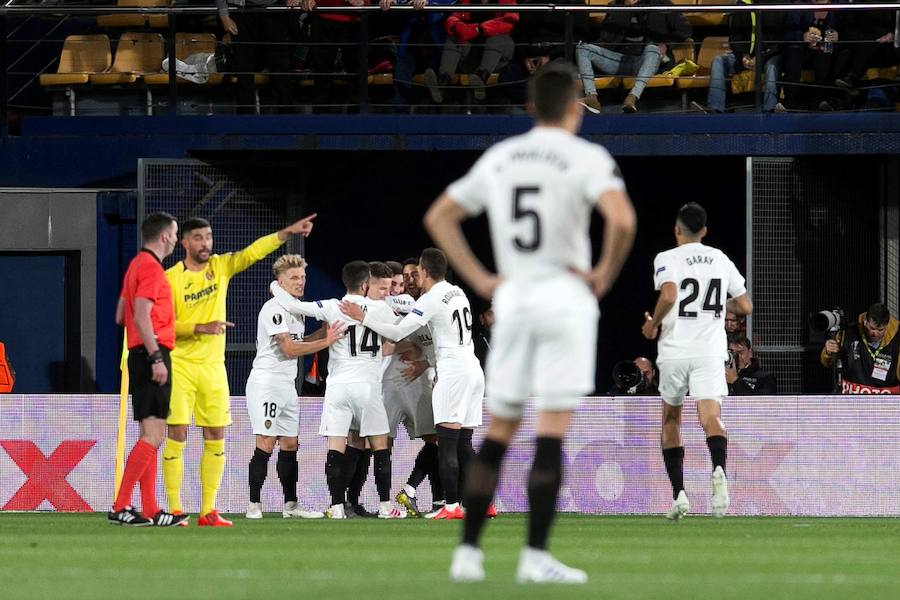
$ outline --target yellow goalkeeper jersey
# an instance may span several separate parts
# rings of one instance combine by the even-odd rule
[[[173,360],[181,360],[199,363],[209,363],[224,362],[225,355],[226,335],[194,335],[195,325],[216,321],[227,321],[226,304],[228,285],[232,277],[248,268],[280,247],[283,243],[278,237],[277,232],[257,240],[241,251],[219,255],[212,255],[202,271],[190,271],[182,261],[165,271],[172,288],[175,302],[176,330],[176,345],[171,355]]]

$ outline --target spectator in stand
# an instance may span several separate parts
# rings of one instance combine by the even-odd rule
[[[866,313],[860,314],[856,323],[838,332],[835,338],[827,340],[820,356],[821,363],[827,368],[835,368],[835,359],[840,358],[842,370],[839,374],[840,388],[835,393],[850,394],[900,394],[900,341],[898,320],[891,316],[885,304],[877,303],[870,306]]]
[[[746,323],[744,317],[735,314],[735,313],[728,311],[725,316],[725,330],[728,335],[735,334],[746,335]]]
[[[658,396],[658,374],[654,363],[646,357],[638,357],[631,361],[621,361],[614,366],[613,375],[614,385],[607,394],[613,396],[633,395],[646,396]]]
[[[422,12],[404,18],[396,50],[393,71],[394,93],[394,105],[412,105],[415,100],[414,93],[415,89],[412,84],[414,74],[420,70],[429,68],[432,72],[439,67],[442,47],[446,40],[444,25],[446,13],[440,12]],[[427,5],[455,5],[457,0],[380,0],[381,9],[386,10],[395,5],[411,5],[419,11]]]
[[[724,113],[726,106],[726,83],[732,76],[743,71],[755,69],[757,44],[755,26],[757,16],[749,12],[737,12],[729,15],[729,43],[731,52],[716,56],[711,65],[710,83],[706,107],[692,101],[692,108],[705,112]],[[763,40],[759,41],[762,54],[764,88],[763,107],[766,112],[784,112],[784,105],[779,106],[778,93],[778,81],[780,74],[780,57],[781,47],[776,42],[781,40],[783,24],[783,13],[772,11],[762,12],[763,26]],[[754,4],[753,0],[737,0],[741,4]],[[772,3],[776,0],[763,0],[760,4]]]
[[[425,81],[434,102],[440,105],[443,101],[443,90],[452,80],[460,68],[469,74],[469,84],[473,89],[475,100],[482,101],[486,98],[485,86],[491,74],[498,72],[513,58],[514,43],[511,35],[519,19],[518,13],[497,10],[497,12],[480,11],[476,12],[458,12],[450,14],[446,20],[445,27],[448,37],[443,48],[438,74],[431,68],[424,72]],[[515,0],[498,0],[498,7],[515,5]],[[471,0],[461,0],[460,4],[469,5]],[[485,0],[474,0],[483,4],[493,4]]]
[[[849,91],[853,97],[858,95],[857,87],[867,69],[875,67],[888,67],[900,64],[900,52],[895,44],[895,38],[900,32],[896,31],[898,24],[896,18],[896,11],[875,10],[871,11],[850,11],[843,16],[845,36],[844,41],[859,42],[854,44],[849,44],[838,53],[836,72],[843,75],[834,81],[836,85]],[[856,3],[872,3],[877,0],[855,0]]]
[[[790,42],[785,49],[783,61],[785,105],[787,109],[802,110],[813,107],[823,111],[832,111],[839,103],[832,95],[824,92],[822,88],[833,86],[834,80],[835,45],[839,39],[840,16],[838,11],[792,11],[786,16],[785,29],[785,39]],[[802,72],[805,67],[811,67],[814,73],[814,85],[819,87],[814,94],[804,94],[800,86]],[[829,0],[812,0],[817,4],[827,3]],[[803,4],[806,0],[797,0]]]
[[[483,368],[486,366],[487,356],[491,348],[491,331],[495,321],[492,303],[488,302],[483,308],[478,318],[478,321],[473,332],[472,340],[475,348],[475,353]]]
[[[310,27],[311,45],[309,55],[309,65],[314,73],[331,74],[342,72],[354,75],[348,78],[349,99],[341,98],[343,102],[353,103],[358,95],[358,69],[367,69],[366,65],[359,65],[359,15],[351,13],[323,13],[316,15]],[[338,99],[334,93],[334,77],[327,76],[316,80],[314,99],[318,111],[331,112],[329,105],[335,103]],[[369,5],[371,0],[300,0],[301,5],[305,11],[313,11],[316,7],[359,6]],[[338,64],[339,52],[342,64]]]
[[[691,36],[692,28],[681,12],[635,12],[610,12],[601,25],[595,43],[580,42],[576,49],[576,60],[583,83],[585,96],[584,104],[595,112],[601,111],[594,82],[595,72],[611,75],[636,76],[636,83],[625,99],[621,110],[626,113],[637,113],[637,104],[650,77],[658,73],[661,64],[674,64],[669,47],[671,42],[682,42]],[[671,0],[614,0],[612,6],[672,6]]]
[[[758,360],[754,357],[751,342],[745,336],[737,334],[728,335],[730,360],[726,367],[726,380],[728,384],[729,395],[741,396],[748,395],[773,395],[777,393],[777,386],[775,377],[763,370]]]
[[[301,0],[215,0],[220,21],[225,32],[231,35],[233,52],[233,71],[237,72],[237,113],[256,113],[254,74],[263,67],[270,71],[269,81],[274,98],[274,112],[290,112],[295,104],[291,93],[290,64],[291,51],[289,29],[289,20],[283,12],[230,12],[229,8],[257,8],[282,4],[289,6],[298,6]]]

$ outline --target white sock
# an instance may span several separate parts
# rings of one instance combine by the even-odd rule
[[[380,502],[380,507],[382,512],[390,512],[391,508],[392,508],[391,503],[390,501],[382,501],[384,502]]]
[[[416,489],[411,486],[408,484],[404,484],[403,488],[408,497],[413,498],[417,497],[416,496]]]
[[[446,510],[451,511],[451,512],[459,508],[459,503],[457,502],[458,503],[446,504],[445,505]]]

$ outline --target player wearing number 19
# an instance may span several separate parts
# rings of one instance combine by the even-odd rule
[[[677,247],[658,254],[654,262],[654,284],[660,293],[653,316],[646,312],[642,332],[647,339],[659,337],[657,362],[660,374],[659,390],[663,400],[661,441],[665,466],[673,488],[673,503],[666,517],[675,521],[686,515],[690,508],[683,482],[684,451],[680,429],[683,399],[688,393],[696,398],[699,421],[705,433],[713,467],[711,511],[714,516],[723,517],[729,504],[726,474],[727,436],[721,420],[721,404],[728,391],[725,373],[728,346],[724,326],[725,311],[741,315],[751,315],[752,304],[746,292],[745,281],[731,260],[721,250],[700,243],[707,232],[707,213],[698,203],[690,202],[679,209],[674,230]]]

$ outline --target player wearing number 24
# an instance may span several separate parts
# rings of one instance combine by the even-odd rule
[[[720,418],[722,400],[729,394],[724,370],[728,348],[723,319],[726,311],[739,315],[750,315],[753,307],[745,287],[745,280],[733,263],[723,252],[701,242],[707,232],[707,215],[705,209],[694,201],[679,208],[674,230],[677,247],[658,254],[654,262],[654,285],[660,293],[653,315],[645,312],[642,333],[648,339],[659,339],[657,363],[660,375],[659,391],[663,401],[662,449],[665,464],[673,489],[673,504],[666,516],[676,521],[688,513],[690,506],[683,485],[684,450],[680,429],[682,404],[686,394],[696,397],[699,421],[705,432],[712,462],[712,514],[719,517],[724,516],[729,504],[725,466],[727,450],[726,432]]]

